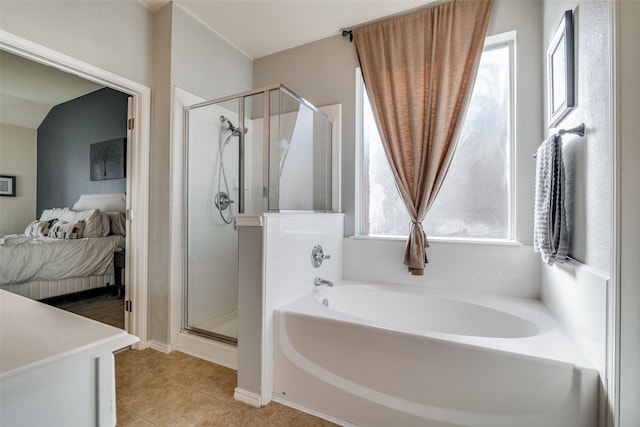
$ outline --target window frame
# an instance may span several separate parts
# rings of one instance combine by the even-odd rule
[[[509,116],[508,120],[509,138],[507,149],[508,153],[509,180],[507,225],[508,235],[506,239],[495,239],[476,237],[448,237],[428,236],[429,241],[435,241],[465,243],[474,243],[519,244],[516,235],[516,190],[517,186],[516,159],[517,136],[515,119],[516,115],[516,48],[516,34],[514,30],[509,32],[487,36],[483,48],[483,52],[508,46],[509,52]],[[364,110],[365,92],[364,83],[360,67],[356,67],[355,71],[356,85],[356,110],[355,179],[356,183],[355,194],[355,237],[363,239],[382,240],[406,240],[408,236],[388,235],[373,235],[364,233],[368,212],[365,208],[368,195],[368,181],[362,173],[369,168],[368,144],[365,144],[364,125]]]

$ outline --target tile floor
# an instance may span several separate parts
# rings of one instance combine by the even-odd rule
[[[115,354],[116,374],[117,427],[141,427],[156,426],[187,427],[226,426],[230,427],[243,426],[263,426],[267,427],[298,426],[323,427],[336,425],[327,421],[273,402],[259,409],[246,405],[233,399],[233,393],[236,386],[236,371],[191,356],[177,351],[167,354],[150,349],[140,351],[128,350]]]

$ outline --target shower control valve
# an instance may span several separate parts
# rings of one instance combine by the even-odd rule
[[[313,248],[311,255],[311,261],[314,268],[319,268],[322,263],[324,259],[328,259],[332,256],[328,255],[324,255],[323,248],[319,245],[315,245]]]

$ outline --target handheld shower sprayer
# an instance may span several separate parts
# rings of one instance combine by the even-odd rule
[[[239,136],[241,132],[242,133],[247,133],[248,129],[245,127],[242,129],[235,127],[231,121],[223,115],[220,116],[220,121],[227,126],[227,129],[231,131],[233,136]]]

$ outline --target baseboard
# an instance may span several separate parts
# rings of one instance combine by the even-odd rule
[[[232,369],[237,370],[237,346],[209,339],[196,335],[185,332],[180,332],[178,336],[178,343],[177,350],[188,354]]]
[[[148,347],[149,347],[157,351],[164,353],[170,353],[176,349],[173,346],[155,341],[154,340],[150,340],[146,343],[148,343]]]
[[[234,399],[238,401],[242,402],[256,408],[260,408],[262,405],[261,395],[253,393],[236,387],[234,391]]]
[[[296,404],[280,397],[274,395],[271,400],[283,405],[314,416],[328,421],[334,424],[345,427],[358,427],[358,426],[349,422],[329,415],[315,410],[310,409],[301,405]]]

